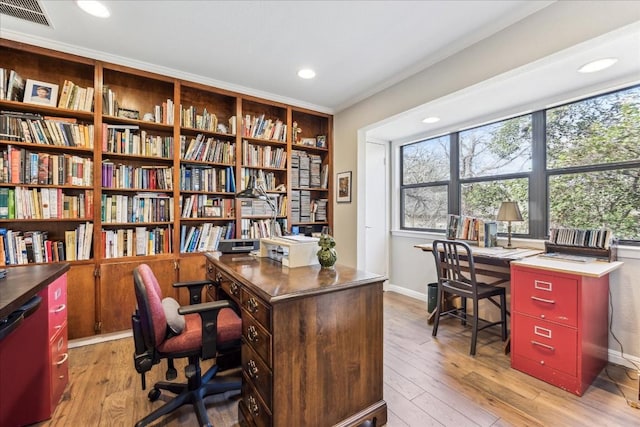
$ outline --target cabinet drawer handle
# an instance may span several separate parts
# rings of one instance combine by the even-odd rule
[[[250,360],[247,364],[247,371],[250,378],[255,379],[258,377],[258,368],[255,361],[254,360]]]
[[[258,341],[258,336],[259,334],[256,328],[252,325],[253,326],[249,326],[247,333],[247,337],[250,342],[254,343]]]
[[[247,301],[247,305],[248,311],[254,314],[258,311],[258,307],[259,307],[258,303],[256,299],[252,297]]]
[[[256,400],[253,396],[249,396],[248,401],[248,407],[249,411],[253,414],[254,417],[257,417],[259,414],[259,407]]]
[[[65,310],[67,305],[63,304],[57,307],[57,308],[53,310],[53,313],[58,313]]]
[[[237,297],[239,294],[239,290],[240,288],[238,284],[234,282],[230,284],[230,290],[231,294]]]
[[[207,266],[207,271],[208,273],[212,273],[214,270],[214,269],[213,265],[209,264]]]
[[[217,272],[215,276],[215,281],[217,282],[221,282],[222,280],[222,276],[220,272]]]
[[[545,299],[533,296],[531,296],[531,299],[536,301],[551,304],[555,304],[555,300],[553,300]]]
[[[534,340],[531,340],[531,344],[535,345],[540,346],[547,349],[551,351],[555,351],[555,348],[551,346],[544,344]]]
[[[61,365],[65,363],[68,358],[68,353],[65,353],[62,355],[62,359],[60,361],[56,362],[56,365]]]

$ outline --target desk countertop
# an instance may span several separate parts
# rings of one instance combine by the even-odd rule
[[[619,261],[610,262],[594,260],[583,262],[577,262],[554,259],[540,256],[534,256],[511,262],[511,266],[517,266],[537,268],[551,271],[568,273],[591,277],[601,277],[621,267],[623,263]]]
[[[42,289],[69,270],[69,263],[56,263],[54,264],[43,264],[12,267],[7,268],[7,274],[6,278],[0,280],[0,320],[7,317],[25,303]]]
[[[516,260],[528,257],[545,252],[542,250],[527,248],[514,248],[492,247],[491,248],[475,246],[470,246],[471,252],[474,256],[481,256],[491,258],[496,258],[510,260]],[[415,245],[415,247],[426,251],[432,251],[432,243],[427,243],[425,244],[421,244]]]

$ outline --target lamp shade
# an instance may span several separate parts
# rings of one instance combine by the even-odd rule
[[[256,185],[256,176],[249,176],[249,182],[246,188],[237,193],[236,194],[236,198],[241,199],[260,199],[264,198],[263,194],[259,191]]]
[[[499,209],[496,220],[501,221],[523,221],[523,218],[519,209],[517,202],[509,201],[503,201]]]

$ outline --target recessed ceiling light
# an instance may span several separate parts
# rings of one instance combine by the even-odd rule
[[[605,58],[592,61],[582,66],[578,70],[578,72],[583,73],[590,73],[600,71],[610,67],[615,64],[619,60],[616,58]]]
[[[298,75],[300,78],[307,79],[311,79],[315,77],[316,73],[311,69],[302,69],[298,71]]]
[[[91,0],[77,0],[76,2],[79,7],[84,11],[94,16],[102,18],[108,18],[110,15],[110,13],[106,6],[101,3],[97,1]]]
[[[440,119],[439,117],[431,116],[433,117],[428,117],[421,121],[424,123],[430,124],[433,123],[435,123],[441,120]]]

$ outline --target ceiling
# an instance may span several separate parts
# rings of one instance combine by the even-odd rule
[[[103,19],[88,16],[71,1],[40,1],[51,27],[0,14],[0,36],[11,39],[147,70],[330,113],[336,113],[388,87],[548,6],[554,1],[160,1],[102,1],[111,11],[111,18]],[[494,118],[502,111],[524,110],[560,94],[566,99],[575,90],[583,91],[585,87],[597,88],[603,81],[640,79],[640,30],[636,27],[595,43],[583,45],[558,55],[389,119],[369,129],[368,137],[384,140],[410,139],[416,135],[445,131],[483,117]],[[613,51],[625,57],[606,75],[579,76],[573,71],[593,56]],[[312,67],[318,75],[312,80],[302,80],[295,75],[301,67]],[[438,115],[443,119],[435,125],[425,125],[420,121],[428,115]]]
[[[506,27],[551,3],[547,1],[215,1],[102,1],[111,11],[111,18],[101,19],[87,15],[71,1],[39,0],[51,27],[0,14],[0,36],[61,50],[212,84],[216,86],[329,112],[335,113]],[[301,80],[296,74],[301,67],[312,67],[318,75],[312,80]]]

